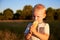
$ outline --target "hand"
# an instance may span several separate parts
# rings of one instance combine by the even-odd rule
[[[34,33],[36,32],[37,24],[38,26],[38,21],[34,21],[30,29],[31,32]]]
[[[30,30],[29,32],[26,36],[26,40],[29,40],[32,35],[32,32]]]

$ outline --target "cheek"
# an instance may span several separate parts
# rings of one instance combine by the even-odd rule
[[[42,19],[40,18],[36,19],[39,21]]]
[[[44,14],[42,15],[40,15],[40,19],[42,19],[46,16]]]

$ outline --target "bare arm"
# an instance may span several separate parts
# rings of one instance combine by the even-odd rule
[[[48,40],[49,36],[48,34],[42,34],[36,31],[33,33],[35,35],[42,40]]]
[[[29,33],[25,35],[25,40],[30,40],[31,36],[33,35],[29,32]]]

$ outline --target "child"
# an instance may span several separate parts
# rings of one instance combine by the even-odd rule
[[[25,40],[48,40],[49,36],[49,24],[44,22],[43,20],[46,16],[46,11],[45,7],[41,4],[39,4],[35,5],[35,7],[33,9],[33,17],[34,21],[35,22],[31,23],[28,24],[26,29],[24,33],[25,35]]]

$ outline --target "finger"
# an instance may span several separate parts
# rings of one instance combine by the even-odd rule
[[[32,33],[31,28],[29,32],[31,35]]]

